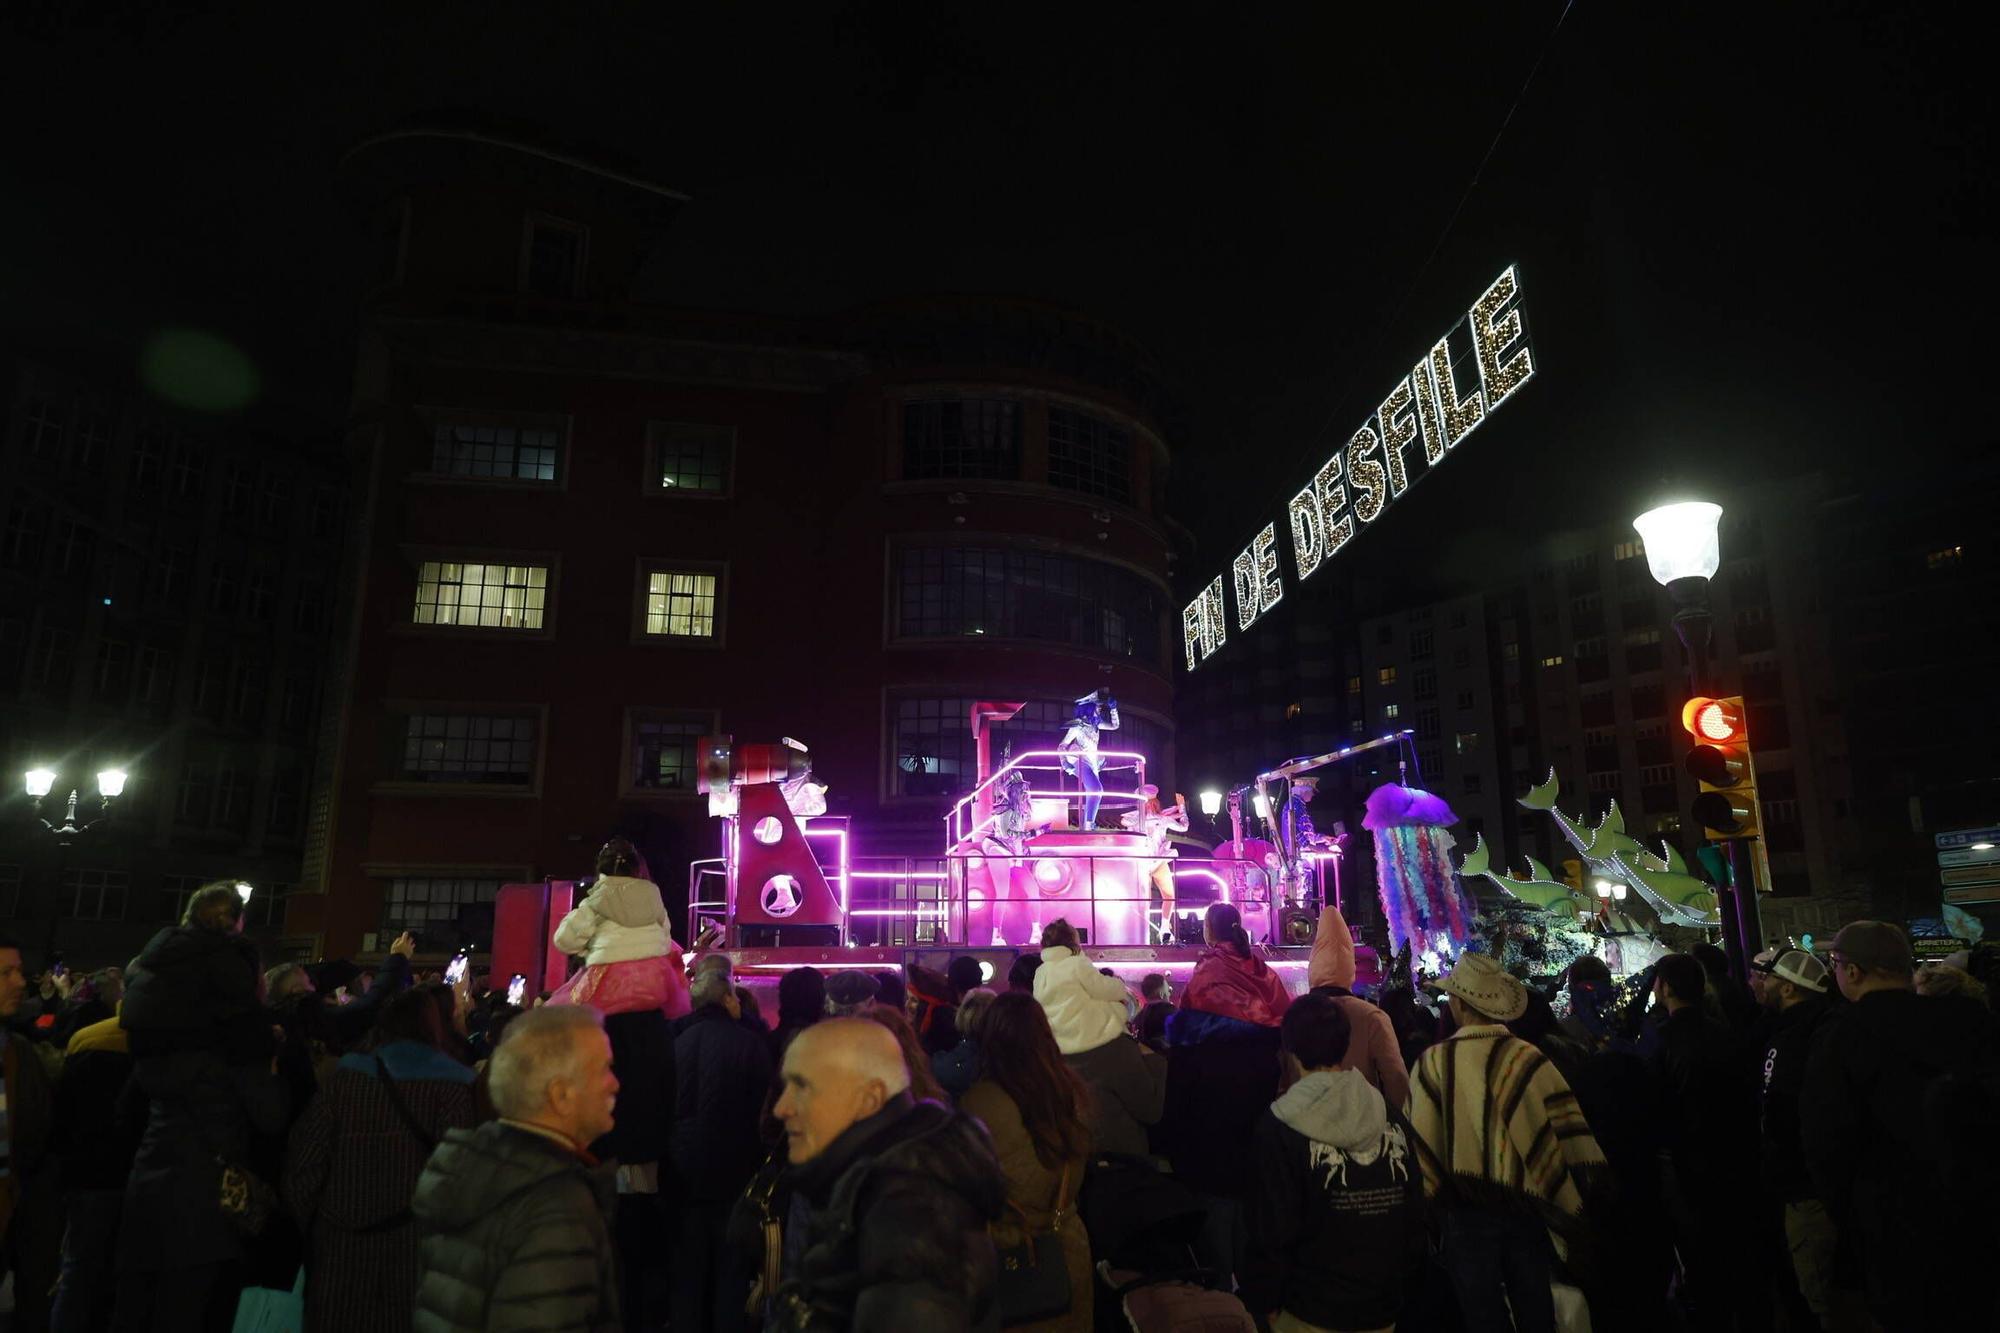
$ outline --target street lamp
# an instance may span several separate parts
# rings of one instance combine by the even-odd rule
[[[1722,507],[1707,501],[1687,501],[1656,507],[1637,517],[1632,524],[1642,539],[1651,575],[1666,589],[1676,608],[1671,623],[1687,654],[1691,696],[1707,695],[1712,618],[1709,602],[1710,583],[1720,565],[1719,532]],[[1747,961],[1761,935],[1755,886],[1741,870],[1736,840],[1730,840],[1728,884],[1718,886],[1725,949],[1738,978],[1746,975]]]
[[[1220,813],[1224,795],[1219,791],[1211,789],[1203,791],[1199,794],[1200,807],[1203,814],[1211,819]]]
[[[235,888],[244,906],[247,907],[254,891],[253,886],[245,882],[236,882]]]
[[[65,814],[61,825],[54,824],[40,814],[43,800],[49,796],[56,784],[58,776],[52,769],[37,767],[26,771],[23,776],[26,793],[32,798],[36,815],[45,828],[65,843],[99,821],[91,820],[79,825],[77,821],[77,808],[80,792],[74,786],[68,794]],[[96,778],[100,801],[100,820],[107,811],[112,801],[122,795],[128,776],[124,769],[111,768],[97,772]]]

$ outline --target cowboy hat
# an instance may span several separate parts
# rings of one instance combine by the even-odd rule
[[[1451,972],[1436,983],[1439,989],[1462,1000],[1480,1013],[1500,1022],[1507,1022],[1520,1017],[1527,1008],[1527,990],[1522,982],[1508,973],[1487,954],[1466,953],[1459,958]]]

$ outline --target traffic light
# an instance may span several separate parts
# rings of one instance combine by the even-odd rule
[[[1749,744],[1743,699],[1738,696],[1718,699],[1699,697],[1688,700],[1681,719],[1694,744],[1685,761],[1688,772],[1697,780],[1700,790],[1691,811],[1709,839],[1752,838],[1761,832],[1754,763]]]

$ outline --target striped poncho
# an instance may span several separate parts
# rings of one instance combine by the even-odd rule
[[[1581,1217],[1592,1174],[1606,1162],[1565,1078],[1541,1052],[1496,1023],[1462,1027],[1452,1038],[1426,1051],[1413,1071],[1408,1118],[1416,1132],[1426,1195],[1478,1206],[1526,1206],[1555,1228],[1564,1229]]]

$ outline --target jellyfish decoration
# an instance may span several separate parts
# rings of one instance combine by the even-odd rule
[[[1414,943],[1418,950],[1430,950],[1443,935],[1453,956],[1462,951],[1469,938],[1468,919],[1471,915],[1448,854],[1456,844],[1447,827],[1458,820],[1444,799],[1425,791],[1392,783],[1377,788],[1367,799],[1363,826],[1373,834],[1378,887],[1393,951]]]

